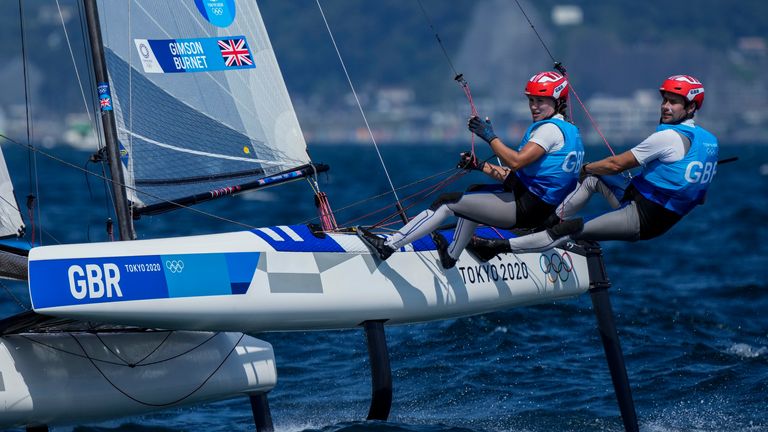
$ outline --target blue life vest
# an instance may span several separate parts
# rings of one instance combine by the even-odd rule
[[[689,150],[681,160],[670,163],[662,163],[657,159],[647,164],[641,173],[632,180],[632,185],[646,198],[680,215],[684,215],[691,211],[695,206],[703,203],[705,194],[716,172],[716,167],[718,159],[718,143],[716,137],[704,129],[698,126],[693,127],[681,124],[673,125],[662,124],[657,127],[657,131],[672,129],[687,137],[691,143]]]
[[[527,130],[517,151],[522,151],[534,130],[544,124],[551,123],[558,127],[564,135],[564,144],[561,149],[551,153],[547,153],[534,162],[524,167],[515,173],[528,190],[540,198],[545,202],[554,205],[560,204],[571,191],[575,188],[584,156],[584,150],[578,128],[572,124],[563,120],[553,118],[533,123]]]

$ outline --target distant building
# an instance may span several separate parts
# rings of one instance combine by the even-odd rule
[[[573,5],[557,5],[552,8],[551,17],[554,24],[560,26],[573,26],[582,24],[583,20],[583,12],[580,6]]]
[[[407,108],[415,101],[415,94],[410,88],[400,87],[389,87],[380,89],[376,93],[376,106],[378,111],[383,112],[388,112],[396,110],[402,110]]]
[[[617,97],[597,94],[585,102],[593,118],[608,141],[616,143],[636,143],[648,136],[658,124],[660,113],[658,91],[650,90],[639,90],[634,93],[632,97]],[[583,138],[586,142],[595,143],[602,141],[597,132],[592,128],[581,127]]]
[[[747,55],[764,56],[768,53],[768,45],[766,42],[765,38],[756,36],[754,37],[745,37],[739,38],[738,43],[737,41],[738,50]]]

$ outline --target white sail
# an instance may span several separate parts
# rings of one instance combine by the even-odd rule
[[[135,0],[125,1],[99,0],[98,6],[110,83],[111,99],[102,99],[102,104],[111,103],[115,112],[125,174],[129,187],[129,199],[141,206],[225,188],[253,181],[309,163],[304,139],[256,3],[252,1],[218,0]],[[136,193],[131,187],[147,193]]]
[[[14,194],[13,186],[2,151],[0,148],[0,238],[20,236],[23,232],[25,227],[21,215],[19,207]]]

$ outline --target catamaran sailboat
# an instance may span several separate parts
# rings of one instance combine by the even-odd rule
[[[273,347],[244,333],[366,327],[376,377],[370,418],[387,419],[392,392],[383,326],[453,318],[573,297],[591,290],[603,333],[614,346],[606,349],[619,386],[628,388],[605,290],[607,283],[597,247],[573,244],[541,254],[505,254],[484,263],[465,251],[454,269],[443,270],[433,241],[426,237],[394,253],[385,263],[374,256],[353,232],[307,225],[278,225],[243,231],[187,237],[136,240],[132,220],[212,199],[314,175],[329,168],[312,162],[256,3],[248,0],[84,0],[95,78],[93,99],[98,103],[105,141],[122,241],[35,247],[28,251],[28,284],[33,311],[0,321],[0,386],[0,425],[36,427],[64,422],[79,422],[140,413],[165,407],[250,394],[258,428],[271,429],[266,393],[277,384]],[[16,211],[2,222],[15,233],[21,223]],[[510,231],[487,231],[485,235],[513,236]],[[442,232],[450,240],[452,230]]]

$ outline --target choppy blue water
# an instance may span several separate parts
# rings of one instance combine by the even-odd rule
[[[394,384],[394,400],[389,422],[365,422],[370,394],[367,350],[362,331],[256,334],[273,345],[277,360],[278,386],[268,395],[277,431],[410,431],[414,432],[547,431],[619,431],[623,429],[588,295],[566,301],[443,322],[387,328]],[[768,146],[724,147],[720,156],[739,155],[740,161],[720,167],[706,203],[660,239],[633,244],[604,242],[605,259],[612,283],[611,296],[642,431],[768,431],[768,229]],[[104,240],[103,221],[106,215],[103,186],[96,178],[89,181],[94,197],[89,196],[84,175],[38,155],[39,196],[45,243]],[[245,397],[206,405],[166,410],[150,415],[73,428],[79,431],[176,430],[254,430],[250,407]],[[333,171],[320,180],[335,209],[387,190],[387,183],[372,148],[353,146],[313,146],[313,160],[330,163]],[[304,222],[315,215],[309,187],[303,182],[238,198],[225,199],[200,208],[254,226]],[[461,147],[412,145],[382,149],[396,186],[451,167]],[[136,224],[142,238],[239,230],[238,226],[181,210],[169,215],[142,219]],[[9,158],[20,201],[29,192],[26,155],[10,151]],[[340,223],[349,221],[383,205],[380,201],[336,213]],[[8,316],[21,308],[1,291],[0,313]],[[84,165],[86,152],[56,152],[79,167]],[[477,172],[448,187],[460,191],[467,183],[486,181]],[[23,287],[13,286],[14,294],[26,301]],[[588,149],[593,160],[601,156],[601,148]]]

